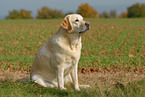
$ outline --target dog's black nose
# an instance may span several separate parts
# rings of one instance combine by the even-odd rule
[[[87,22],[84,24],[88,27],[90,24],[91,23]]]
[[[85,22],[85,24],[87,28],[88,31],[90,28],[90,23],[89,22]]]

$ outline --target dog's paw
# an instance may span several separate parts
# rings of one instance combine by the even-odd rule
[[[60,90],[66,90],[68,89],[64,87],[60,87]]]
[[[82,91],[78,88],[74,89],[77,91]]]
[[[81,88],[90,88],[90,85],[80,85]]]

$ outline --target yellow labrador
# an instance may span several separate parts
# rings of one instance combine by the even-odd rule
[[[78,66],[78,62],[80,58],[82,44],[81,43],[81,36],[85,31],[89,30],[90,23],[85,21],[84,21],[82,16],[78,14],[69,14],[71,15],[67,15],[61,23],[61,25],[59,29],[46,43],[41,46],[37,53],[35,57],[34,62],[32,66],[31,73],[31,79],[37,83],[45,87],[57,87],[61,89],[62,90],[67,88],[64,87],[64,83],[71,82],[74,84],[75,88],[75,89],[79,91],[78,79],[77,70]]]

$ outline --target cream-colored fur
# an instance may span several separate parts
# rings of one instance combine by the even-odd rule
[[[79,91],[78,78],[77,72],[78,64],[79,59],[80,59],[82,43],[81,45],[81,35],[87,30],[89,30],[89,22],[84,21],[82,16],[77,14],[70,14],[72,15],[67,15],[62,22],[60,27],[58,31],[44,44],[41,46],[37,53],[35,57],[34,62],[32,66],[31,73],[31,79],[35,81],[37,83],[45,87],[58,87],[62,90],[67,88],[64,87],[64,83],[71,82],[74,84],[75,88],[75,89]]]

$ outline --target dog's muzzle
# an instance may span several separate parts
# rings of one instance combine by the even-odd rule
[[[89,22],[85,22],[86,29],[83,31],[79,32],[80,34],[90,29],[90,23]]]
[[[88,31],[90,28],[90,24],[91,23],[87,22],[85,24],[87,28]]]

